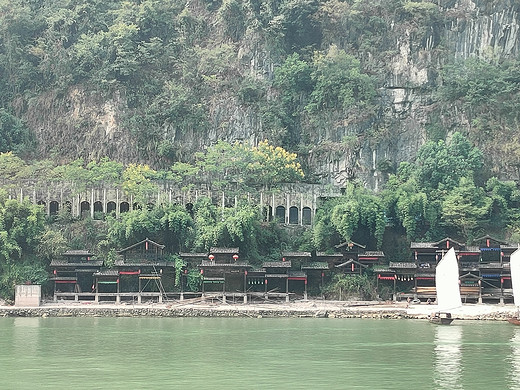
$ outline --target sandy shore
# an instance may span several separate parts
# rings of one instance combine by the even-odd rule
[[[45,302],[39,307],[0,306],[0,317],[68,317],[91,316],[138,317],[148,316],[153,317],[239,317],[262,318],[274,317],[357,318],[421,319],[426,319],[429,314],[437,310],[435,305],[420,304],[407,307],[406,303],[384,302],[330,301],[317,300],[297,301],[278,303],[268,303],[228,304],[186,300],[163,303],[135,304],[119,304],[103,303],[99,304],[80,302]],[[450,311],[455,319],[472,320],[491,320],[504,321],[517,313],[516,307],[512,305],[465,304],[461,307]]]

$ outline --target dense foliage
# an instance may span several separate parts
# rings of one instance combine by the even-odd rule
[[[391,123],[379,123],[387,96],[381,93],[388,70],[386,62],[396,56],[394,42],[409,34],[410,56],[431,44],[428,56],[434,58],[446,46],[437,35],[441,24],[450,25],[454,17],[441,12],[438,2],[409,0],[177,0],[88,1],[0,0],[0,178],[6,187],[23,180],[66,182],[76,193],[97,185],[118,186],[142,206],[159,181],[168,180],[187,190],[206,183],[212,190],[237,191],[272,190],[284,183],[316,179],[315,173],[301,158],[321,150],[337,153],[361,149],[361,145],[375,145],[390,132]],[[261,211],[245,202],[223,210],[202,197],[191,211],[175,205],[133,210],[118,218],[76,220],[64,209],[46,225],[42,210],[26,201],[10,200],[0,193],[0,287],[4,296],[14,282],[44,280],[44,266],[66,248],[90,248],[111,263],[116,249],[147,237],[164,243],[171,252],[207,249],[211,246],[237,246],[253,262],[279,257],[281,249],[330,250],[338,243],[351,240],[386,249],[385,234],[390,229],[410,240],[436,240],[448,235],[469,241],[483,232],[517,240],[520,236],[519,192],[516,183],[499,180],[500,168],[486,169],[486,161],[499,153],[508,155],[506,168],[520,174],[520,64],[492,52],[460,62],[448,57],[436,60],[443,69],[430,69],[430,83],[422,85],[432,99],[425,128],[429,140],[409,162],[379,161],[376,169],[390,175],[382,193],[375,194],[353,179],[346,187],[344,196],[320,203],[312,230],[291,237],[276,224],[262,224]],[[129,145],[135,146],[140,161],[116,161],[110,157],[89,158],[94,151],[73,158],[65,149],[44,150],[43,159],[34,153],[39,121],[29,117],[32,108],[59,130],[71,129],[79,140],[94,124],[81,117],[55,124],[49,117],[52,106],[66,106],[74,94],[98,98],[103,102],[119,102],[123,108],[120,121]],[[229,141],[230,116],[246,114],[260,128],[259,140]],[[205,139],[211,130],[220,141],[195,154],[176,139]],[[460,115],[470,120],[464,136],[445,124],[448,117]],[[331,139],[321,140],[316,134],[328,134]],[[190,280],[196,285],[198,275],[192,274]]]

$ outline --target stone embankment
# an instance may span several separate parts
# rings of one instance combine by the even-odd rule
[[[348,303],[342,302],[320,302],[306,301],[302,302],[271,304],[249,304],[245,305],[227,304],[147,304],[140,305],[90,304],[67,303],[63,304],[45,304],[39,307],[26,307],[0,306],[0,317],[231,317],[254,318],[362,318],[385,319],[426,319],[429,313],[435,311],[435,306],[414,305],[409,308],[401,304]],[[493,320],[503,321],[515,314],[514,306],[482,305],[470,305],[455,310],[451,312],[455,319],[474,320]]]

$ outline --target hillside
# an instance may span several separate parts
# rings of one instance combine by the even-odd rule
[[[194,154],[221,140],[245,142],[254,145],[264,139],[299,155],[308,180],[342,185],[356,177],[377,191],[389,173],[395,172],[400,162],[414,160],[419,147],[429,140],[447,139],[458,130],[484,152],[487,176],[518,180],[520,164],[519,115],[520,111],[519,18],[520,4],[511,0],[445,0],[423,1],[397,0],[212,0],[166,1],[70,0],[55,2],[40,0],[0,0],[0,151],[14,150],[26,158],[37,160],[48,158],[64,163],[82,157],[88,162],[105,156],[123,163],[146,162],[157,168],[166,168],[177,161],[191,162]]]

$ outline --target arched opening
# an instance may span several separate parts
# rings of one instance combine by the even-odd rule
[[[304,207],[302,211],[302,224],[305,225],[311,225],[312,221],[312,213],[310,208],[308,207]]]
[[[295,206],[293,206],[289,208],[289,224],[298,224],[299,211],[297,207]]]
[[[111,201],[106,204],[107,214],[115,214],[116,210],[116,203],[112,201]]]
[[[49,205],[49,211],[50,215],[56,215],[58,213],[59,209],[59,203],[56,201],[51,201]]]
[[[190,215],[192,217],[194,217],[193,204],[191,203],[187,203],[185,207],[187,211]]]
[[[272,207],[270,206],[264,206],[263,209],[263,221],[266,222],[270,222],[272,219]]]
[[[81,218],[84,218],[89,216],[90,210],[90,203],[87,201],[82,201],[80,204],[80,212]]]
[[[283,206],[277,206],[276,209],[275,213],[276,221],[280,223],[285,223],[285,207]]]
[[[40,199],[37,203],[37,205],[42,206],[43,206],[44,213],[45,212],[47,212],[46,206],[46,202],[41,200]]]
[[[94,202],[94,219],[102,219],[103,217],[103,206],[102,202],[98,201]]]
[[[120,213],[128,212],[130,209],[129,203],[127,202],[121,202],[120,205]]]

